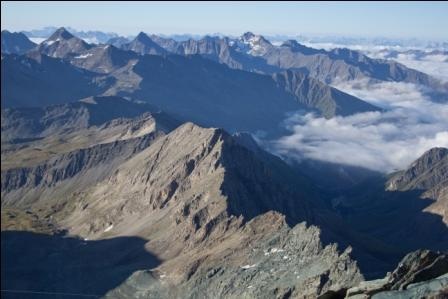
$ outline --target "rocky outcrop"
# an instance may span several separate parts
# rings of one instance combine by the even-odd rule
[[[398,266],[393,272],[388,274],[385,278],[380,280],[363,282],[357,287],[351,288],[347,291],[346,298],[365,298],[361,295],[374,298],[411,298],[414,296],[435,296],[433,298],[446,292],[448,285],[448,281],[447,277],[448,271],[448,257],[446,253],[427,251],[429,250],[418,250],[405,256]]]
[[[105,298],[122,298],[140,296],[147,298],[200,298],[204,297],[221,298],[314,298],[320,294],[359,282],[362,278],[356,265],[350,258],[350,248],[339,254],[335,245],[323,246],[320,240],[320,230],[314,226],[307,226],[304,222],[289,229],[281,215],[274,213],[268,213],[257,217],[245,225],[232,236],[237,242],[226,240],[224,244],[228,247],[223,248],[216,244],[207,250],[207,254],[200,259],[189,263],[187,267],[187,275],[180,281],[176,281],[176,265],[166,265],[154,270],[136,272],[120,286],[107,294]]]
[[[433,148],[426,152],[418,159],[410,165],[408,169],[395,174],[386,182],[386,190],[391,191],[407,191],[414,190],[422,192],[421,197],[433,201],[425,209],[425,211],[435,214],[441,215],[445,224],[448,224],[448,148]]]
[[[439,184],[446,184],[448,180],[448,148],[433,148],[426,152],[406,169],[392,176],[387,183],[386,189],[391,191],[400,190],[398,191],[415,190],[427,190],[433,188]]]

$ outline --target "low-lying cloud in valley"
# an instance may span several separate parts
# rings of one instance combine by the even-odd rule
[[[305,114],[298,113],[288,118],[285,122],[286,126],[293,133],[274,142],[273,147],[276,152],[280,154],[294,157],[298,159],[307,158],[362,167],[383,172],[389,172],[399,169],[403,169],[427,150],[433,147],[448,147],[448,104],[444,103],[434,103],[425,95],[422,89],[413,84],[389,82],[370,84],[366,81],[339,84],[337,87],[380,107],[384,108],[384,112],[373,112],[361,113],[346,117],[337,117],[330,119],[318,117],[311,113]]]
[[[421,55],[419,58],[417,54],[405,53],[399,53],[396,57],[392,59],[409,67],[420,71],[428,74],[444,82],[448,82],[448,54],[444,54],[447,52],[442,53],[434,54],[429,53]]]

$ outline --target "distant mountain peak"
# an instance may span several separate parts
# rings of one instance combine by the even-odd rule
[[[48,39],[39,44],[36,50],[44,54],[52,57],[61,58],[67,58],[67,55],[78,54],[87,50],[93,47],[88,44],[81,39],[73,35],[63,27],[61,27],[54,32]]]
[[[55,31],[48,39],[49,40],[54,41],[60,39],[66,40],[70,39],[74,37],[74,35],[73,35],[63,27],[61,27]]]
[[[142,32],[140,32],[136,37],[135,39],[137,40],[144,41],[151,38],[149,38],[149,37],[146,33]]]
[[[146,45],[154,45],[155,43],[149,35],[143,32],[141,32],[135,37],[134,41],[136,41]]]
[[[166,53],[166,50],[161,47],[154,41],[145,33],[144,32],[140,32],[132,41],[123,45],[122,44],[122,49],[129,50],[131,50],[142,55],[145,54],[162,54]]]
[[[252,44],[260,44],[264,43],[271,44],[268,40],[261,35],[257,35],[251,32],[246,32],[240,37],[241,41]]]
[[[289,47],[294,48],[292,47],[300,46],[300,45],[296,40],[290,39],[285,41],[280,45],[283,47]]]
[[[247,40],[251,39],[255,37],[255,34],[251,32],[246,32],[240,37],[244,40]]]
[[[255,56],[261,56],[265,54],[267,52],[268,48],[272,46],[270,42],[262,36],[260,35],[255,35],[254,33],[250,32],[246,32],[241,36],[237,42],[237,46],[239,50],[240,51]],[[233,42],[232,45],[234,44]]]

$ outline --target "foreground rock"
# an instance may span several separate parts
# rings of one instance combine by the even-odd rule
[[[188,265],[188,275],[176,282],[179,270],[171,262],[156,269],[136,272],[120,286],[107,294],[105,298],[315,298],[324,292],[345,287],[362,280],[362,276],[359,271],[356,264],[350,257],[351,248],[347,248],[341,255],[334,244],[323,246],[320,239],[321,230],[314,226],[307,227],[304,222],[291,229],[285,223],[282,215],[270,212],[254,219],[218,246],[208,247],[202,259]]]
[[[360,299],[363,298],[373,298],[377,299],[388,298],[445,298],[448,294],[448,254],[426,250],[418,250],[405,256],[396,269],[391,273],[389,272],[385,278],[371,281],[364,281],[346,291],[346,298]],[[343,298],[337,296],[343,294],[345,290],[340,290],[338,293],[329,291],[320,298]]]

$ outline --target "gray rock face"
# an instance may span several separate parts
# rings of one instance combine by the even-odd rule
[[[186,281],[174,285],[170,280],[171,276],[157,271],[144,271],[136,272],[120,286],[106,294],[105,298],[124,298],[128,297],[143,298],[203,298],[207,297],[220,298],[311,298],[330,290],[349,285],[362,279],[354,263],[350,258],[350,249],[340,255],[333,246],[322,246],[319,240],[319,229],[313,226],[307,227],[302,223],[291,229],[280,224],[279,228],[268,235],[260,236],[268,221],[272,226],[272,221],[278,221],[276,214],[265,214],[248,223],[242,230],[243,243],[250,248],[240,248],[226,255],[226,263],[219,263],[212,261],[208,258],[196,266]]]
[[[400,299],[417,298],[427,298],[442,299],[448,297],[448,273],[439,277],[423,282],[412,284],[408,286],[405,290],[397,291],[385,291],[377,293],[372,296],[373,299],[389,299],[396,298]]]
[[[388,276],[388,281],[392,290],[401,290],[406,289],[407,286],[413,283],[417,283],[435,278],[448,273],[448,257],[446,253],[434,252],[426,250],[419,250],[406,255],[395,270]]]
[[[446,292],[448,285],[448,256],[444,253],[428,251],[429,250],[419,250],[406,255],[395,270],[387,275],[384,279],[373,281],[362,282],[356,287],[351,288],[347,291],[346,298],[415,298],[421,296],[433,298],[443,297]]]
[[[22,33],[18,33],[14,32],[12,33],[4,29],[1,33],[1,53],[10,54],[23,54],[27,52],[37,45],[31,41]]]

